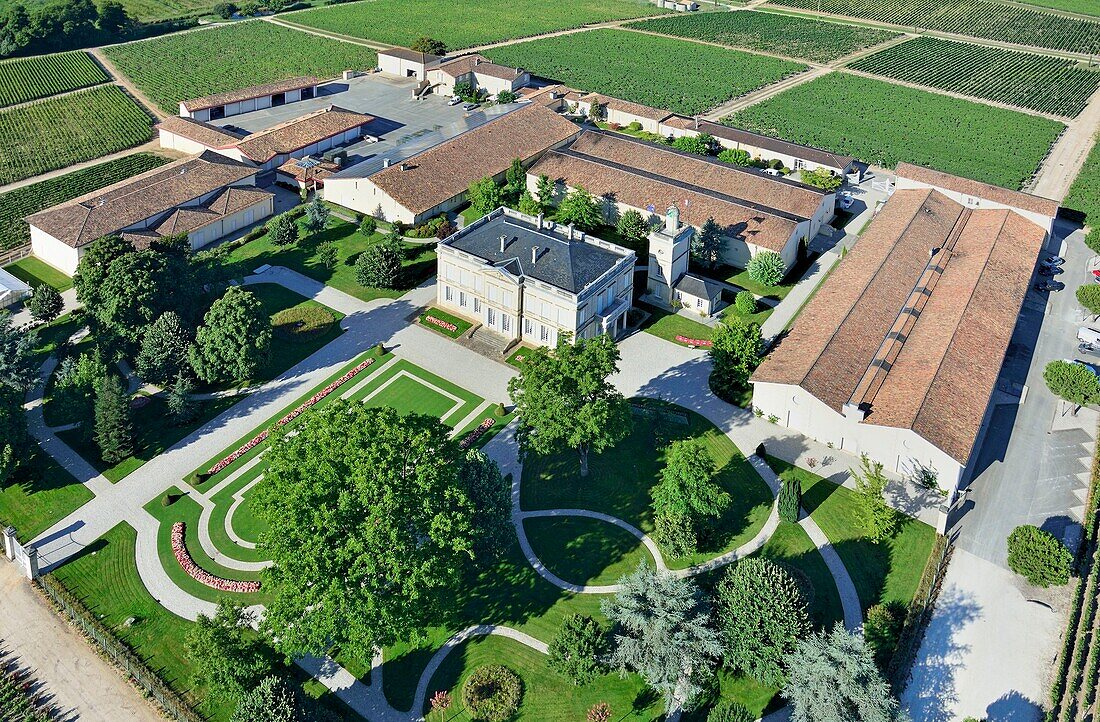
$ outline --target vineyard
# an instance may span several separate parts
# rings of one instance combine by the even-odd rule
[[[106,82],[110,79],[88,53],[80,51],[16,59],[0,62],[0,108],[54,95]]]
[[[261,21],[252,21],[211,29],[164,36],[148,40],[104,48],[109,59],[165,112],[175,115],[180,101],[303,75],[313,75],[323,78],[337,77],[344,69],[366,70],[376,65],[376,54],[368,48],[312,35]]]
[[[29,243],[29,227],[21,218],[121,181],[169,162],[167,158],[147,153],[136,153],[13,190],[0,196],[0,251],[20,246]]]
[[[879,30],[772,13],[745,11],[720,13],[699,13],[675,17],[659,18],[632,23],[627,26],[646,31],[800,58],[815,62],[827,62],[898,37],[896,33]]]
[[[1093,229],[1100,228],[1100,143],[1096,143],[1093,148],[1083,167],[1070,189],[1063,203],[1065,207],[1086,213],[1086,223]]]
[[[1056,121],[844,73],[833,73],[791,89],[735,114],[730,120],[733,125],[787,140],[849,155],[888,168],[903,160],[965,177],[1014,189],[1019,188],[1032,176],[1065,126]]]
[[[769,0],[772,4],[841,15],[1038,47],[1086,53],[1100,51],[1100,22],[1057,15],[1039,10],[987,0]]]
[[[1085,108],[1089,98],[1100,85],[1100,72],[1069,60],[928,37],[920,37],[863,58],[852,64],[852,69],[1056,115],[1075,116]]]
[[[803,65],[783,60],[669,38],[648,35],[624,30],[599,29],[577,34],[549,38],[492,49],[486,53],[495,62],[524,68],[539,76],[551,78],[582,90],[599,92],[623,99],[689,115],[697,113],[806,69]]]
[[[6,184],[126,149],[148,141],[152,135],[151,120],[148,114],[118,86],[106,85],[0,112],[0,136],[3,140],[4,152],[0,154],[0,185]]]
[[[368,3],[353,3],[316,9],[294,14],[289,19],[303,25],[385,43],[407,46],[421,36],[427,35],[440,40],[451,50],[578,27],[586,24],[658,14],[662,12],[654,4],[639,0],[514,0],[506,3],[495,0],[464,0],[459,7],[446,0],[376,0]]]
[[[1022,0],[1025,4],[1045,7],[1063,11],[1095,16],[1100,17],[1100,4],[1093,0]]]

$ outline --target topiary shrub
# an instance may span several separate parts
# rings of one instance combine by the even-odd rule
[[[1065,585],[1069,580],[1072,556],[1068,548],[1055,536],[1032,525],[1022,525],[1015,528],[1008,538],[1008,564],[1013,571],[1025,577],[1031,585],[1042,587]]]
[[[723,698],[719,700],[707,715],[707,722],[756,722],[757,717],[741,704],[735,701]]]
[[[735,297],[735,307],[737,311],[743,315],[751,315],[757,311],[757,301],[754,295],[747,290],[738,292]]]
[[[800,481],[795,477],[783,478],[777,502],[779,517],[786,522],[797,523],[800,517],[801,491]]]
[[[776,286],[781,282],[786,272],[786,266],[780,254],[773,251],[761,251],[751,258],[746,269],[750,278],[757,283],[767,286]]]
[[[518,709],[523,694],[522,683],[517,674],[503,665],[487,665],[476,668],[463,684],[462,696],[465,710],[471,719],[486,722],[504,722],[514,716]]]

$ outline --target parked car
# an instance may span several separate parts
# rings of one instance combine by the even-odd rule
[[[763,170],[763,173],[773,176],[777,177],[781,175],[780,171],[776,169],[772,168],[767,168]]]
[[[1086,355],[1100,358],[1100,348],[1092,344],[1084,343],[1080,343],[1078,346],[1078,352],[1084,355]]]
[[[463,101],[460,97],[456,96],[450,99],[447,104],[450,106],[454,106],[459,104]]]
[[[1040,275],[1047,276],[1054,276],[1059,274],[1064,273],[1064,269],[1060,267],[1040,266],[1039,271]]]
[[[1055,280],[1040,280],[1034,286],[1035,290],[1042,292],[1059,291],[1065,289],[1065,284]]]
[[[1042,259],[1042,264],[1046,265],[1055,266],[1060,266],[1065,263],[1065,259],[1059,256],[1055,255],[1051,255]]]
[[[854,199],[850,191],[843,191],[839,196],[839,200],[840,204],[843,209],[847,209],[851,208],[854,203]]]
[[[463,106],[463,110],[467,111],[473,111],[479,107],[479,103],[467,103]]]

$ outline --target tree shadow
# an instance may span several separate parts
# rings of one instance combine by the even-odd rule
[[[958,672],[964,665],[963,659],[970,650],[970,646],[958,642],[961,631],[981,617],[982,611],[971,595],[956,587],[949,587],[942,592],[937,602],[933,619],[926,629],[920,645],[920,651],[903,694],[906,705],[913,718],[927,722],[950,722],[956,718],[954,710],[959,698],[954,682]],[[999,716],[990,719],[1002,720]]]
[[[1036,722],[1043,717],[1043,706],[1023,696],[1020,692],[1013,690],[1003,695],[986,708],[986,718],[992,722]]]

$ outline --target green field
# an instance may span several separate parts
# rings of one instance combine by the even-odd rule
[[[953,33],[1031,46],[1084,53],[1100,51],[1100,22],[1062,16],[1040,10],[988,0],[770,0],[774,5],[835,14],[888,23]]]
[[[1069,12],[1095,16],[1100,16],[1100,5],[1094,0],[1020,0],[1021,3]]]
[[[805,69],[803,65],[779,59],[685,41],[614,29],[600,29],[578,34],[542,39],[494,49],[486,53],[493,61],[526,69],[537,75],[553,79],[586,91],[593,91],[666,110],[690,115],[701,112]]]
[[[29,284],[34,288],[42,284],[52,286],[55,290],[64,291],[72,287],[72,279],[68,276],[33,256],[28,256],[5,267],[6,271]]]
[[[856,70],[1051,114],[1073,117],[1080,113],[1100,84],[1100,71],[1069,60],[922,36],[858,60],[849,67]]]
[[[0,250],[21,246],[30,242],[29,227],[22,219],[29,215],[131,177],[169,162],[169,159],[148,153],[136,153],[13,190],[0,195]]]
[[[175,115],[180,101],[303,75],[332,78],[347,69],[365,70],[376,66],[375,52],[364,47],[307,34],[261,21],[249,21],[211,29],[168,35],[143,41],[108,47],[103,50],[110,60],[165,112]]]
[[[898,37],[896,33],[880,30],[773,13],[746,11],[732,12],[696,13],[675,17],[659,18],[632,23],[628,26],[641,30],[771,53],[818,62],[827,62]]]
[[[119,0],[130,16],[142,22],[150,22],[176,18],[197,16],[210,13],[212,9],[212,3],[207,0]],[[32,13],[38,6],[46,4],[47,0],[0,0],[0,16],[9,8],[17,4],[22,4]]]
[[[1086,223],[1094,229],[1100,227],[1100,141],[1093,148],[1084,166],[1075,180],[1063,203],[1065,207],[1080,211],[1086,214]]]
[[[144,143],[152,137],[152,123],[149,115],[118,86],[106,85],[0,112],[0,136],[3,140],[3,151],[0,155],[0,186],[81,162],[91,160]]]
[[[613,20],[658,14],[662,12],[653,4],[639,0],[517,0],[502,3],[491,0],[464,0],[459,7],[444,0],[372,0],[316,9],[290,15],[287,19],[311,27],[394,45],[408,46],[421,36],[428,36],[442,41],[452,50]]]
[[[0,524],[15,526],[20,540],[27,543],[95,496],[45,453],[35,449],[29,462],[17,468],[10,481],[0,488]]]
[[[889,168],[904,160],[947,172],[1017,190],[1032,176],[1065,126],[1060,122],[844,73],[832,73],[791,89],[733,115],[729,120],[732,125],[787,140],[850,155],[872,164]]]
[[[106,82],[110,79],[88,52],[75,51],[65,53],[14,59],[0,62],[0,108]]]

